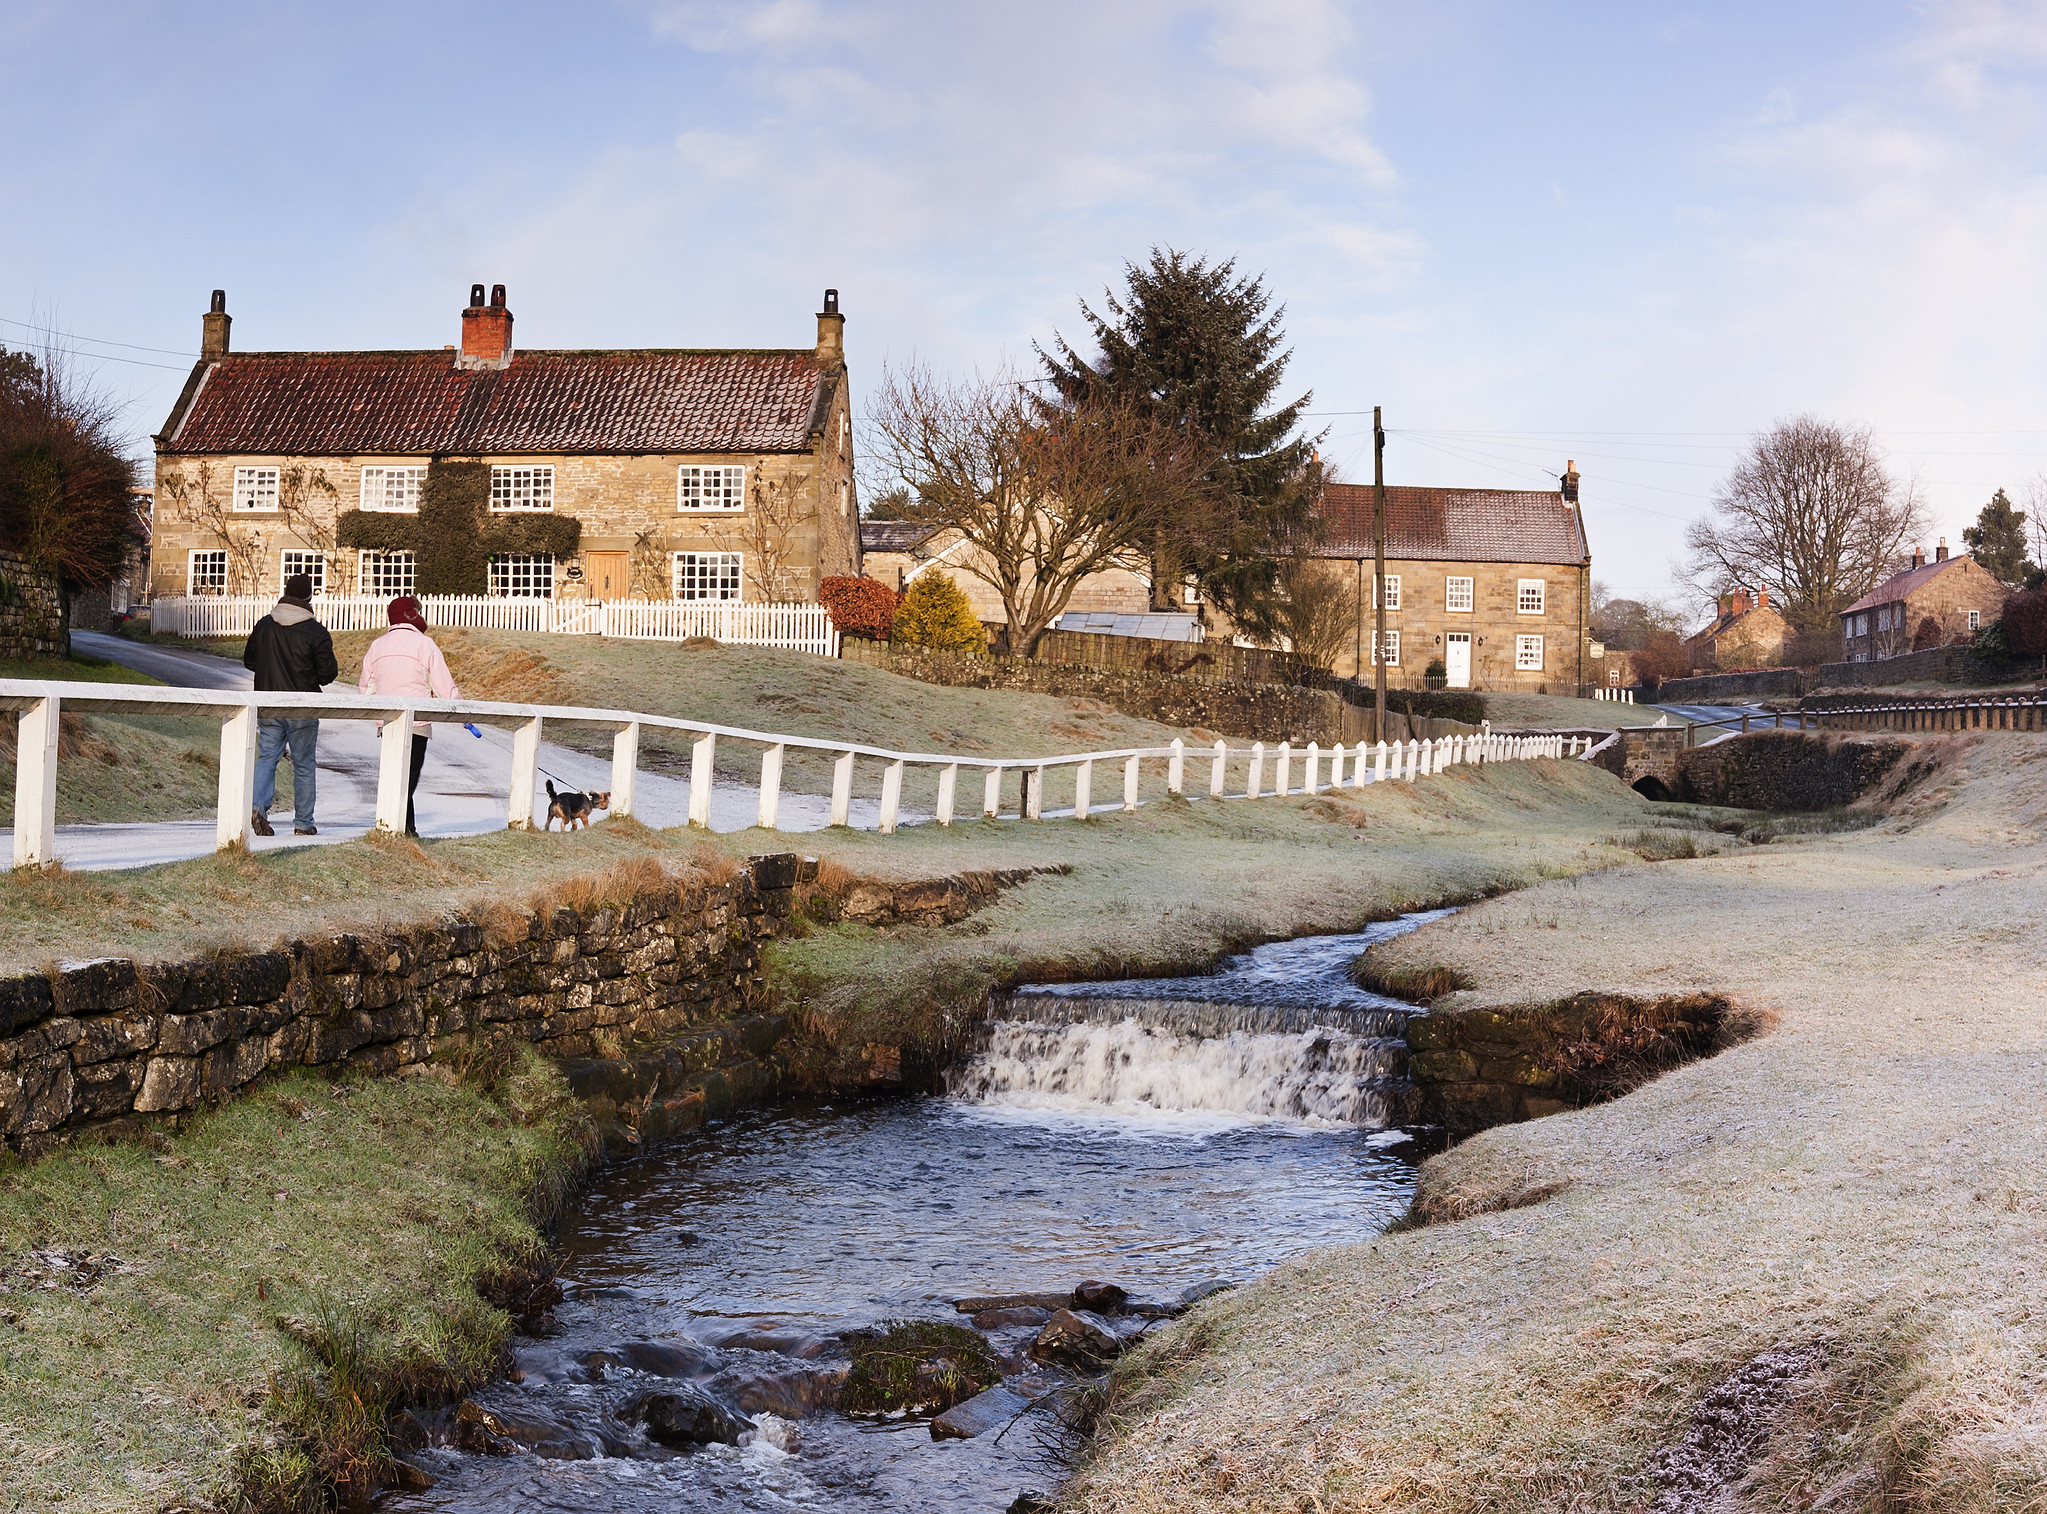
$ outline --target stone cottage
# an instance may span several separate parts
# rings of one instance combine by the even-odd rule
[[[1886,580],[1841,612],[1844,662],[1880,661],[1915,650],[1915,641],[1934,646],[1968,639],[1984,624],[1998,621],[2009,589],[1970,556],[1950,558],[1945,538],[1940,539],[1934,561],[1928,563],[1922,549],[1915,547],[1911,567]]]
[[[1391,686],[1585,693],[1601,674],[1590,659],[1590,554],[1577,495],[1580,476],[1569,463],[1557,491],[1386,486],[1386,644],[1383,651]],[[1359,623],[1352,645],[1337,660],[1335,672],[1371,678],[1376,651],[1376,606],[1368,590],[1374,571],[1374,486],[1330,484],[1323,499],[1324,539],[1316,554],[1356,581]]]
[[[277,594],[285,576],[305,571],[320,592],[414,592],[423,556],[454,563],[476,592],[513,596],[810,602],[822,576],[861,571],[849,394],[837,292],[827,289],[813,347],[794,349],[517,350],[504,286],[475,285],[460,317],[460,343],[437,349],[372,352],[233,352],[223,291],[203,318],[202,355],[157,437],[150,586],[154,594]],[[432,504],[422,522],[421,502],[458,498],[470,516],[452,539]]]
[[[1752,593],[1739,587],[1719,597],[1714,620],[1685,641],[1696,669],[1739,669],[1775,666],[1783,661],[1785,645],[1791,634],[1790,624],[1769,601],[1769,590],[1765,586]]]

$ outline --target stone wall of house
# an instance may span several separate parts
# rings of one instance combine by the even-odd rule
[[[0,658],[23,659],[68,656],[70,643],[67,609],[60,585],[53,576],[36,571],[15,554],[0,552]]]
[[[1883,783],[1913,748],[1911,743],[1895,739],[1846,737],[1833,733],[1767,730],[1734,737],[1682,752],[1678,760],[1679,794],[1693,802],[1781,813],[1811,812],[1848,805]]]
[[[799,454],[543,455],[477,459],[486,463],[554,466],[554,512],[583,522],[578,557],[593,552],[633,554],[634,590],[652,599],[671,595],[670,553],[739,552],[746,558],[742,599],[814,602],[820,576],[858,571],[857,532],[851,488],[851,452],[837,419],[845,404],[843,383],[820,450]],[[340,515],[359,507],[364,466],[423,466],[424,458],[377,455],[307,458],[258,455],[199,458],[160,456],[148,584],[155,596],[187,593],[192,550],[229,550],[230,593],[269,596],[281,592],[283,553],[313,550],[315,544],[292,532],[280,511],[234,513],[226,520],[227,541],[207,525],[195,500],[207,493],[224,508],[232,497],[234,470],[242,466],[318,469],[335,491],[310,498],[307,511],[330,534]],[[678,468],[684,464],[738,464],[747,468],[748,509],[729,513],[678,510]],[[757,573],[755,497],[758,483],[774,493],[787,554],[775,594],[766,593]],[[328,591],[353,592],[358,558],[354,550],[328,551]],[[570,586],[562,563],[557,565],[556,592],[565,596]]]
[[[1715,703],[1773,697],[1799,698],[1818,685],[1818,674],[1812,670],[1795,668],[1775,668],[1704,675],[1663,681],[1657,693],[1657,702],[1668,704]]]

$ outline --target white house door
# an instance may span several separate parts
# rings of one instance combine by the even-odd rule
[[[1472,637],[1470,633],[1447,633],[1445,639],[1445,666],[1447,687],[1454,689],[1470,688]]]

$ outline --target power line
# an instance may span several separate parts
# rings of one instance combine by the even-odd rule
[[[87,343],[182,357],[196,360],[198,354],[180,349],[164,349],[89,337],[74,333],[57,332],[45,325],[0,317],[0,324],[14,326],[39,334],[61,336],[70,341]]]

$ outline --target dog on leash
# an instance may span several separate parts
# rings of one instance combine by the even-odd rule
[[[568,791],[557,791],[552,781],[548,780],[545,785],[550,804],[544,829],[550,829],[556,819],[562,822],[564,831],[578,824],[587,829],[593,812],[597,810],[609,810],[611,791],[589,793]]]

